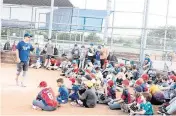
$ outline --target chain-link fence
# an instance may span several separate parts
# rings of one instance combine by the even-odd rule
[[[154,62],[161,62],[165,64],[166,61],[171,62],[173,67],[175,66],[175,57],[176,33],[176,21],[175,8],[174,4],[176,4],[176,0],[100,0],[80,0],[51,0],[43,0],[45,1],[37,0],[0,0],[3,1],[3,6],[1,5],[1,36],[1,49],[8,40],[12,45],[16,40],[16,43],[23,38],[24,33],[28,32],[33,34],[33,39],[30,43],[39,43],[40,47],[44,47],[48,39],[52,39],[52,41],[57,47],[61,53],[68,52],[73,46],[76,42],[79,46],[80,45],[84,44],[88,46],[91,43],[98,45],[105,43],[111,50],[123,55],[126,59],[135,60],[142,62],[144,58],[145,53],[149,54]],[[94,7],[96,3],[100,3],[99,2],[103,5]],[[52,15],[52,10],[53,12],[52,22],[50,19]],[[51,7],[52,1],[54,1],[53,7]]]

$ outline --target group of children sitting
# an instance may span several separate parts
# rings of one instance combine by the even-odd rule
[[[122,63],[116,63],[113,67],[108,60],[104,60],[104,65],[101,69],[99,63],[92,64],[88,59],[85,67],[80,69],[76,60],[73,60],[71,63],[65,56],[65,60],[61,63],[59,67],[62,72],[61,76],[65,76],[67,78],[71,81],[72,87],[68,88],[65,87],[63,79],[61,78],[57,80],[58,86],[59,88],[57,98],[55,99],[54,94],[51,88],[47,88],[46,83],[45,86],[41,86],[42,90],[39,94],[36,100],[33,101],[34,108],[38,107],[43,110],[51,111],[56,109],[60,104],[64,104],[71,100],[71,105],[83,107],[91,108],[95,107],[97,103],[102,104],[108,105],[111,110],[120,109],[124,112],[128,113],[131,115],[154,115],[155,111],[154,113],[153,105],[160,105],[157,112],[161,114],[165,114],[170,115],[174,114],[176,111],[176,75],[173,71],[168,73],[156,71],[151,69],[147,71],[147,73],[140,75],[136,65],[125,65]],[[52,103],[45,101],[52,98]],[[50,104],[54,104],[52,108],[51,106]],[[42,95],[42,91],[45,95]],[[43,103],[45,105],[39,105]]]
[[[60,64],[59,60],[57,60],[55,56],[47,56],[45,60],[43,60],[44,58],[40,56],[38,56],[35,62],[30,65],[31,68],[35,68],[38,69],[42,67],[42,66],[47,69],[50,70],[57,70],[59,68],[59,64]]]

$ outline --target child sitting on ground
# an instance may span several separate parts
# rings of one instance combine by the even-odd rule
[[[143,74],[141,78],[142,78],[144,82],[145,83],[141,84],[142,89],[143,87],[143,92],[149,92],[149,86],[147,82],[148,82],[149,78],[150,77],[146,74]]]
[[[159,85],[163,87],[168,87],[169,86],[168,81],[168,77],[164,76],[162,79],[162,83]]]
[[[114,100],[108,103],[110,109],[112,110],[116,109],[120,109],[126,112],[128,112],[128,108],[127,104],[133,103],[132,102],[131,93],[129,91],[129,87],[128,89],[129,85],[129,81],[127,80],[123,80],[122,83],[123,87],[123,91],[120,99]]]
[[[103,77],[102,73],[100,69],[100,67],[96,67],[95,69],[96,71],[95,76],[96,80],[99,85],[100,88],[100,84],[104,83],[103,82]]]
[[[167,106],[164,106],[160,107],[159,111],[157,111],[159,114],[172,115],[175,113],[176,113],[176,98],[175,96],[172,100],[171,98],[171,102],[170,100]]]
[[[59,104],[64,104],[68,102],[69,93],[67,88],[66,88],[64,84],[64,80],[61,78],[60,77],[57,81],[57,84],[59,88],[58,90],[57,101]]]
[[[53,90],[51,88],[47,87],[47,83],[45,81],[41,81],[43,82],[40,82],[39,86],[41,89],[41,90],[38,95],[36,99],[36,100],[33,101],[33,108],[36,109],[40,109],[46,111],[52,111],[56,110],[57,106],[58,105],[56,100],[55,97]]]
[[[133,103],[129,104],[129,107],[130,111],[133,110],[131,111],[135,111],[134,112],[139,110],[141,108],[139,107],[141,103],[143,103],[142,97],[142,93],[141,95],[142,91],[143,91],[141,86],[136,86],[134,89],[134,95],[135,101]]]
[[[80,83],[78,83],[78,81],[74,78],[69,78],[69,79],[72,83],[72,87],[69,97],[71,100],[72,102],[73,100],[73,103],[77,101],[79,98],[78,92],[80,87]]]
[[[144,93],[142,93],[142,101],[143,101],[140,105],[140,109],[137,111],[135,111],[131,110],[130,113],[132,115],[153,115],[154,113],[154,111],[152,105],[149,101],[150,101],[150,98],[148,98],[148,94]]]
[[[78,65],[77,66],[77,62],[78,61],[74,60],[72,62],[72,66],[71,64],[70,68],[67,69],[64,73],[65,74],[61,74],[61,76],[65,76],[68,77],[73,76],[71,77],[76,76],[74,74],[79,72]]]
[[[97,91],[98,99],[98,103],[103,104],[107,104],[111,101],[116,99],[116,88],[114,86],[114,82],[111,80],[110,79],[107,83],[107,88],[106,89],[108,90],[104,90],[104,92],[107,91],[107,95],[106,97],[104,93],[104,96],[101,94],[102,93]]]
[[[39,57],[38,57],[35,63],[30,66],[32,68],[36,68],[37,69],[41,68],[42,62],[41,58]]]
[[[49,70],[57,70],[57,68],[58,70],[57,61],[53,55],[49,61],[48,65],[45,67]]]
[[[151,82],[153,81],[149,81],[150,85],[149,92],[152,96],[151,101],[150,102],[154,105],[162,105],[163,104],[165,100],[164,95],[159,86],[160,85],[156,85]]]
[[[67,57],[64,57],[64,61],[62,61],[59,67],[61,68],[59,69],[61,69],[65,72],[67,69],[68,68],[71,66],[71,63]]]

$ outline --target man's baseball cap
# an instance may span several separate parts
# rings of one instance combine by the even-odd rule
[[[38,87],[47,87],[47,83],[45,81],[41,81]]]
[[[28,33],[26,33],[25,32],[24,37],[32,37],[32,35]]]

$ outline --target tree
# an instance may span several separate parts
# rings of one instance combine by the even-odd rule
[[[152,30],[148,33],[147,37],[148,36],[147,40],[147,44],[150,45],[159,45],[163,44],[163,40],[165,33],[165,27],[160,27],[160,30]],[[167,36],[167,41],[171,41],[168,43],[171,43],[171,47],[172,46],[176,44],[172,41],[176,40],[176,34],[175,30],[176,32],[176,27],[172,26],[169,26],[167,31],[166,38]]]
[[[97,35],[97,34],[93,32],[94,33],[90,33],[86,38],[85,36],[85,41],[88,42],[100,42],[101,40],[102,39],[98,36]]]

